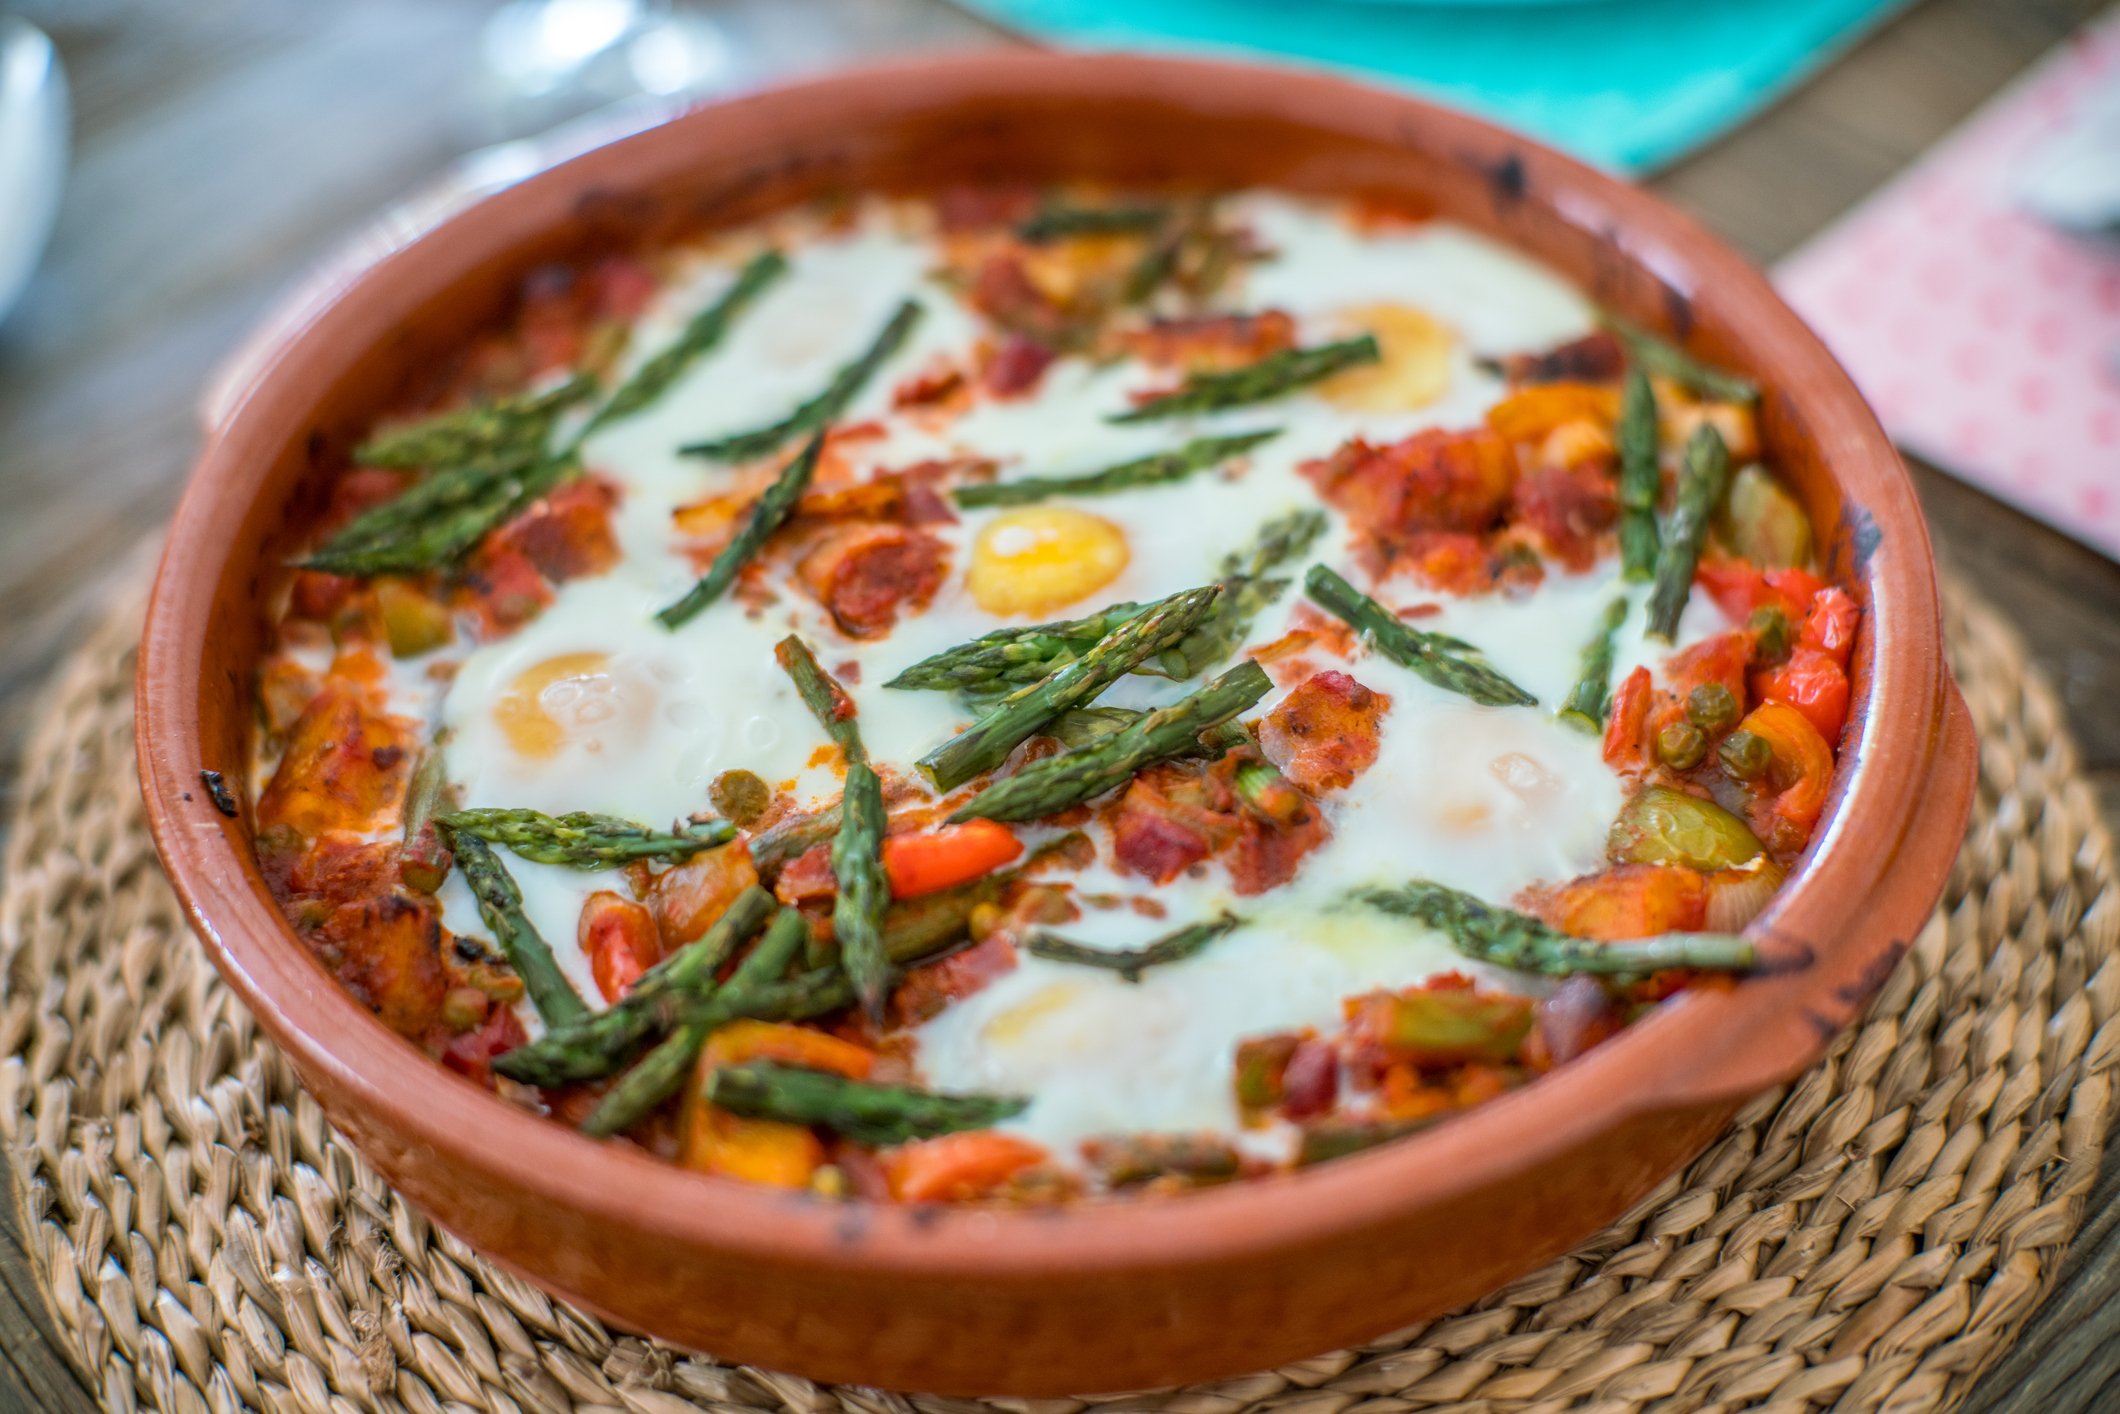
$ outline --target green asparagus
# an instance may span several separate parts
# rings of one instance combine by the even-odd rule
[[[1646,374],[1638,367],[1627,373],[1616,435],[1621,464],[1618,492],[1620,507],[1619,535],[1623,577],[1631,582],[1653,579],[1660,541],[1654,511],[1662,488],[1658,457],[1659,422],[1653,393]]]
[[[923,307],[913,300],[904,301],[867,349],[859,357],[837,371],[824,391],[802,404],[780,422],[753,431],[686,445],[679,449],[683,454],[700,455],[728,462],[747,461],[770,454],[797,435],[822,429],[839,416],[880,368],[902,346],[923,314]]]
[[[755,869],[768,877],[774,871],[820,844],[829,843],[839,832],[842,815],[841,806],[836,802],[814,813],[792,816],[753,836],[747,846]]]
[[[1702,422],[1684,448],[1675,508],[1666,526],[1647,609],[1646,635],[1670,643],[1675,639],[1680,616],[1685,608],[1711,517],[1724,492],[1728,478],[1728,457],[1724,442],[1713,426]]]
[[[1048,206],[1016,227],[1017,238],[1032,244],[1043,244],[1077,236],[1154,233],[1169,219],[1170,211],[1163,207],[1126,207],[1092,208]]]
[[[977,817],[1013,822],[1040,818],[1093,798],[1124,783],[1149,764],[1197,751],[1202,732],[1226,722],[1254,705],[1272,689],[1271,679],[1254,660],[1246,660],[1178,703],[1148,713],[1102,743],[1035,762],[975,796],[950,817],[952,824]]]
[[[848,770],[842,802],[843,824],[832,845],[831,862],[837,886],[832,925],[843,965],[870,1020],[880,1024],[893,974],[881,931],[882,916],[889,903],[889,885],[880,860],[880,848],[886,824],[879,777],[865,761],[857,761]]]
[[[1032,934],[1024,944],[1026,951],[1040,958],[1116,971],[1128,983],[1138,983],[1145,968],[1184,960],[1198,954],[1217,938],[1238,927],[1243,920],[1225,911],[1218,919],[1178,929],[1137,950],[1109,950],[1087,946],[1042,930]]]
[[[1309,598],[1359,631],[1379,651],[1434,685],[1488,706],[1537,705],[1537,699],[1483,661],[1475,647],[1451,636],[1415,630],[1323,564],[1311,566],[1304,582]]]
[[[714,1103],[742,1116],[824,1127],[861,1144],[892,1145],[964,1130],[985,1129],[1026,1109],[1029,1098],[970,1094],[946,1094],[854,1080],[824,1072],[755,1061],[714,1069],[705,1094]]]
[[[1278,600],[1290,581],[1264,577],[1267,569],[1304,555],[1328,524],[1324,512],[1315,509],[1290,513],[1265,525],[1249,550],[1226,557],[1218,583],[1224,592],[1211,613],[1193,631],[1156,661],[1166,674],[1177,681],[1194,677],[1226,659],[1243,642],[1258,614]]]
[[[542,457],[552,425],[562,411],[594,391],[595,381],[584,374],[546,393],[520,395],[436,415],[378,434],[356,448],[351,457],[358,464],[379,467],[434,470],[500,461],[525,462]]]
[[[1594,734],[1602,731],[1608,704],[1609,687],[1613,656],[1613,636],[1630,612],[1627,600],[1623,596],[1609,603],[1602,619],[1600,631],[1582,651],[1578,677],[1568,697],[1555,716],[1565,724]]]
[[[1067,662],[1036,683],[1010,696],[989,716],[920,759],[917,765],[939,791],[947,792],[1002,763],[1016,746],[1063,712],[1088,703],[1113,682],[1183,638],[1210,612],[1221,593],[1219,586],[1208,586],[1171,596],[1118,627],[1080,657]]]
[[[1177,482],[1239,455],[1280,434],[1279,428],[1229,436],[1196,438],[1175,451],[1143,457],[1088,474],[1068,477],[1030,477],[1012,481],[963,486],[951,492],[960,509],[1023,505],[1062,495],[1100,495]]]
[[[802,700],[851,765],[865,763],[867,759],[856,719],[855,704],[845,691],[820,665],[812,652],[799,636],[791,634],[775,646],[776,660],[793,681]]]
[[[1254,363],[1224,372],[1203,372],[1190,375],[1177,390],[1147,400],[1127,412],[1107,416],[1108,423],[1128,423],[1204,413],[1267,401],[1289,394],[1352,367],[1378,361],[1382,355],[1374,336],[1366,334],[1354,338],[1311,348],[1284,349]]]
[[[1759,386],[1751,380],[1701,363],[1672,344],[1621,318],[1607,314],[1602,321],[1628,348],[1637,365],[1647,372],[1667,377],[1699,395],[1729,402],[1750,403],[1759,399]]]
[[[1757,964],[1755,946],[1742,936],[1716,933],[1670,933],[1637,941],[1610,943],[1567,935],[1528,915],[1487,904],[1473,895],[1428,881],[1414,880],[1397,889],[1374,888],[1358,892],[1356,898],[1382,911],[1411,918],[1442,933],[1457,950],[1476,960],[1529,973],[1558,977],[1576,974],[1643,974],[1671,968],[1748,972]]]
[[[522,911],[522,896],[515,882],[487,844],[475,835],[444,829],[459,869],[476,898],[481,915],[499,947],[522,980],[527,994],[547,1027],[561,1027],[588,1014],[586,1006],[558,964],[550,948]]]
[[[617,1003],[562,1027],[551,1027],[537,1040],[494,1059],[494,1069],[512,1080],[549,1087],[594,1080],[617,1072],[649,1037],[672,1026],[684,1009],[712,995],[718,970],[764,923],[777,906],[771,894],[754,885],[740,893],[705,934],[644,973]]]
[[[1039,681],[1066,660],[1081,656],[1110,634],[1142,613],[1143,605],[1121,601],[1085,618],[1025,627],[998,630],[910,666],[883,686],[903,690],[971,688],[996,681],[1019,685]]]
[[[549,457],[511,456],[445,467],[388,502],[358,516],[314,552],[296,563],[302,568],[359,577],[393,573],[413,574],[450,566],[492,530],[580,471],[578,459],[562,455]]]
[[[750,260],[721,298],[693,318],[674,342],[642,364],[625,384],[621,385],[588,421],[574,439],[576,447],[596,430],[635,413],[655,401],[700,358],[718,345],[732,321],[776,278],[787,269],[787,261],[780,251],[769,249]]]
[[[744,525],[716,557],[708,571],[683,598],[655,615],[666,628],[674,630],[719,599],[771,535],[794,509],[815,470],[826,436],[820,429],[753,506]]]
[[[722,819],[693,820],[674,833],[665,833],[615,817],[577,811],[556,818],[530,809],[467,809],[437,817],[437,823],[451,830],[474,835],[490,844],[504,845],[518,855],[535,862],[593,870],[609,869],[640,858],[681,862],[705,850],[726,843],[735,836],[735,827]]]

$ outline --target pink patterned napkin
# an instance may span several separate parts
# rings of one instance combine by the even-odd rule
[[[2042,222],[2026,211],[2026,174],[2120,86],[2120,11],[2114,11],[2054,52],[1868,201],[1782,262],[1773,274],[1780,291],[1837,354],[1900,446],[2116,558],[2120,558],[2120,229],[2101,237],[2070,234]]]

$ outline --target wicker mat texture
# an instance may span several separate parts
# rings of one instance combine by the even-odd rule
[[[956,1400],[835,1386],[713,1360],[620,1334],[490,1266],[410,1208],[344,1144],[200,954],[157,867],[137,796],[130,702],[138,611],[107,621],[61,674],[31,746],[0,899],[0,1123],[21,1176],[25,1224],[65,1340],[111,1410],[283,1414],[674,1414],[788,1410],[795,1414],[1074,1414],[1088,1406],[1182,1414],[1319,1414],[1947,1410],[2005,1349],[2053,1277],[2097,1171],[2120,1053],[2120,904],[2110,846],[2056,703],[2012,629],[1956,589],[1947,595],[1950,651],[1983,740],[1981,793],[1944,902],[1862,1022],[1809,1074],[1750,1103],[1707,1154],[1582,1248],[1471,1306],[1361,1347],[1214,1384],[1090,1401]]]

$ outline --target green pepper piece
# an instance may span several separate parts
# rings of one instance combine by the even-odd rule
[[[1763,853],[1763,848],[1744,821],[1715,803],[1668,787],[1650,786],[1625,806],[1608,836],[1608,851],[1616,862],[1675,864],[1709,871],[1743,864]]]
[[[1812,526],[1802,505],[1770,472],[1756,463],[1741,468],[1732,479],[1717,527],[1734,552],[1763,570],[1803,567],[1810,562],[1813,544]]]
[[[1483,1061],[1499,1063],[1513,1059],[1529,1031],[1533,1020],[1530,1004],[1521,997],[1484,995],[1468,990],[1426,990],[1399,994],[1394,998],[1389,1031],[1383,1042],[1392,1050],[1410,1053],[1422,1064],[1448,1064]]]

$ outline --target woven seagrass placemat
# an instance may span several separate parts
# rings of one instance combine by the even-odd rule
[[[1814,1070],[1750,1103],[1710,1151],[1582,1248],[1469,1307],[1361,1347],[1214,1384],[1090,1401],[960,1400],[822,1385],[626,1337],[492,1267],[408,1206],[333,1133],[286,1063],[202,958],[159,871],[143,820],[133,761],[131,686],[138,611],[106,621],[61,672],[29,748],[0,904],[0,1124],[19,1170],[27,1231],[62,1335],[111,1410],[203,1414],[539,1414],[791,1411],[795,1414],[1073,1414],[1090,1406],[1184,1414],[1328,1414],[1947,1409],[2005,1349],[2054,1275],[2097,1171],[2120,1051],[2120,904],[2109,842],[2051,689],[1995,613],[1955,590],[1947,595],[1949,651],[1983,740],[1980,798],[1943,903],[1870,1010]]]

